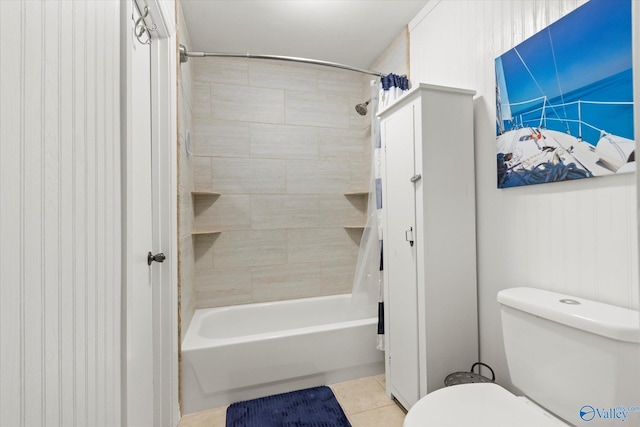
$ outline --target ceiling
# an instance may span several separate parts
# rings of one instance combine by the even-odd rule
[[[181,0],[183,13],[191,40],[188,50],[197,51],[294,56],[341,63],[361,68],[368,68],[409,22],[424,6],[429,0]]]

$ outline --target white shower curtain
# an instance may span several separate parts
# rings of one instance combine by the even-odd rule
[[[352,308],[354,315],[375,316],[377,311],[379,319],[377,348],[384,351],[384,335],[383,302],[382,260],[383,240],[381,216],[382,212],[381,147],[379,119],[376,117],[378,110],[391,104],[409,88],[409,82],[406,76],[398,76],[394,74],[390,74],[370,83],[371,93],[370,109],[371,133],[371,168],[369,186],[369,194],[367,208],[367,219],[360,244],[352,295]]]

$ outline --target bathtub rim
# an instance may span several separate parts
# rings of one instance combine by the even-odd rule
[[[250,307],[260,307],[286,305],[303,303],[310,300],[326,300],[351,298],[351,293],[325,296],[299,298],[295,299],[242,304],[231,306],[216,307],[212,308],[196,309],[181,345],[181,351],[185,352],[226,345],[238,344],[249,341],[275,339],[287,336],[294,336],[309,333],[342,329],[347,325],[352,327],[371,324],[378,322],[377,316],[362,317],[317,325],[265,332],[256,334],[242,335],[238,337],[224,338],[212,338],[203,336],[199,334],[202,322],[207,316],[217,312],[246,309]]]

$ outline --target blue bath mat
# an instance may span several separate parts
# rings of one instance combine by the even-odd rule
[[[287,393],[279,394],[232,404],[227,408],[226,419],[226,427],[352,427],[330,388],[326,386],[321,386]]]

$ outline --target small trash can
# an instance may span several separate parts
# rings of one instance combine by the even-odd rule
[[[452,386],[456,385],[474,383],[495,382],[495,376],[494,372],[490,366],[481,362],[475,362],[472,366],[469,372],[458,372],[450,374],[445,378],[444,382],[445,386]],[[490,379],[480,374],[476,374],[473,369],[477,366],[483,366],[487,368],[491,371],[492,378]]]

